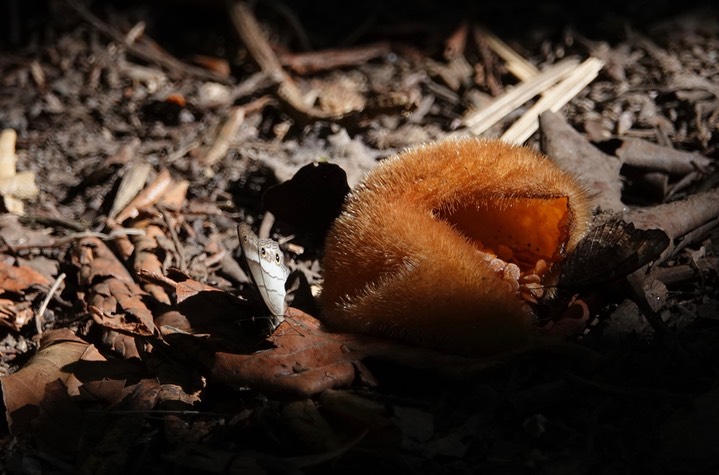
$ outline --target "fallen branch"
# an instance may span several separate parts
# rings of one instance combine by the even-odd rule
[[[542,135],[542,151],[560,164],[565,170],[569,170],[583,181],[596,207],[606,212],[621,212],[624,208],[621,198],[621,182],[619,178],[621,162],[617,157],[607,155],[591,144],[566,122],[562,115],[551,112],[544,112],[539,119]]]
[[[706,170],[711,163],[710,159],[699,154],[682,151],[662,146],[643,140],[635,138],[624,138],[620,147],[614,152],[626,164],[636,167],[662,171],[673,174],[686,174],[696,170]]]
[[[652,207],[634,210],[625,214],[625,220],[633,223],[639,228],[647,229],[658,228],[666,232],[672,241],[669,247],[663,255],[663,259],[672,255],[679,244],[677,238],[684,237],[681,246],[685,246],[699,236],[704,236],[708,230],[714,228],[719,222],[719,208],[717,204],[719,200],[719,188],[710,191],[693,195],[681,200]],[[695,235],[690,235],[694,230],[701,230]]]

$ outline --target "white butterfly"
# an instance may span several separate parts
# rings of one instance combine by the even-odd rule
[[[285,284],[290,272],[284,262],[284,256],[277,242],[270,239],[259,239],[248,224],[242,222],[238,227],[238,233],[243,253],[253,281],[257,287],[262,298],[275,320],[275,327],[284,320],[284,314],[287,308],[285,301],[286,293]]]

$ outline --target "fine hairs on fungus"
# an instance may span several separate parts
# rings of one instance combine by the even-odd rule
[[[413,148],[380,163],[348,197],[342,212],[331,228],[326,241],[324,263],[325,281],[320,300],[324,322],[335,328],[399,338],[417,344],[461,354],[478,355],[497,353],[531,343],[537,333],[531,306],[556,282],[560,263],[588,230],[591,213],[587,194],[577,180],[540,152],[494,140],[465,139],[444,141]]]

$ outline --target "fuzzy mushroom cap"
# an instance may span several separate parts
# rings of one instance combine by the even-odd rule
[[[397,336],[418,343],[464,353],[493,352],[510,340],[524,340],[532,321],[531,303],[534,290],[553,284],[557,274],[553,271],[586,232],[590,216],[589,202],[581,185],[546,156],[527,148],[496,141],[466,139],[440,142],[412,149],[380,163],[349,196],[343,212],[333,225],[327,238],[324,261],[325,281],[321,302],[326,323],[344,329]]]

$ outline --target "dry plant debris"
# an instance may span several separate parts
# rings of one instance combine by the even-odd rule
[[[5,213],[0,216],[0,384],[6,417],[0,463],[8,473],[241,472],[363,473],[380,468],[402,473],[549,472],[711,472],[719,466],[716,448],[719,311],[717,172],[719,112],[717,7],[671,15],[660,7],[636,15],[627,4],[621,28],[614,28],[602,6],[560,8],[577,22],[524,3],[520,20],[515,1],[456,13],[419,6],[401,16],[377,3],[369,17],[354,4],[297,7],[276,2],[229,2],[212,8],[193,2],[147,4],[142,8],[65,0],[36,13],[1,5],[0,14],[17,27],[0,30],[0,187]],[[542,322],[571,339],[486,358],[461,356],[328,327],[311,293],[321,287],[323,241],[347,194],[378,161],[417,144],[466,135],[497,138],[538,148],[579,178],[594,199],[594,232],[579,248],[590,248],[607,234],[638,270],[614,283],[583,269],[606,264],[574,257],[563,279],[585,284],[569,295],[558,287],[562,308],[540,301]],[[241,264],[235,226],[243,220],[280,243],[293,273],[287,284],[295,298],[278,329],[269,335],[266,309]]]

